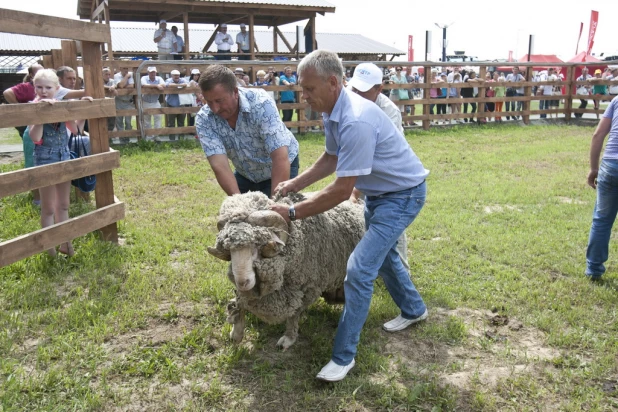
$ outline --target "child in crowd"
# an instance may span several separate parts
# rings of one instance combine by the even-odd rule
[[[35,124],[28,126],[30,137],[35,145],[34,154],[34,166],[42,166],[70,159],[68,144],[67,128],[73,133],[78,134],[78,125],[76,121],[48,124]],[[68,220],[70,182],[68,181],[51,186],[40,188],[41,204],[41,224],[43,228]],[[54,96],[59,88],[59,79],[53,70],[44,69],[38,71],[33,80],[36,96],[33,102],[45,102],[51,104],[55,102]],[[74,251],[71,242],[67,242],[60,245],[59,252],[73,257]],[[49,256],[56,256],[56,248],[48,249]],[[91,97],[86,96],[81,99],[93,101]]]

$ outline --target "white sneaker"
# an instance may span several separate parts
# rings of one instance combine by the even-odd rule
[[[343,380],[346,376],[349,371],[353,368],[355,364],[355,360],[353,359],[350,364],[345,366],[341,366],[337,364],[331,360],[327,365],[323,367],[316,377],[317,379],[329,382],[335,382]]]
[[[402,330],[413,324],[417,323],[424,320],[428,317],[428,312],[426,309],[425,312],[420,316],[414,319],[406,319],[399,315],[394,319],[388,322],[383,325],[383,329],[388,332],[394,332]]]

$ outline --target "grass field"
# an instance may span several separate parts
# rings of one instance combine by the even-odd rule
[[[427,321],[400,333],[386,334],[380,326],[398,313],[381,281],[377,280],[370,313],[361,338],[356,366],[343,382],[327,385],[313,378],[329,357],[341,307],[317,302],[301,322],[298,342],[284,353],[274,348],[285,326],[267,325],[249,316],[244,342],[236,346],[227,339],[231,328],[226,322],[226,304],[234,294],[223,263],[206,254],[206,247],[214,244],[216,215],[223,197],[201,149],[192,141],[155,145],[149,143],[120,147],[122,167],[114,172],[116,195],[127,204],[126,218],[119,224],[121,247],[102,242],[93,234],[74,240],[76,256],[68,260],[40,254],[0,270],[0,410],[82,410],[395,411],[616,410],[618,406],[618,266],[618,241],[612,240],[607,274],[601,282],[590,282],[584,277],[585,251],[595,195],[585,184],[591,127],[491,125],[407,133],[407,139],[430,172],[426,207],[407,231],[411,273],[431,312]],[[0,241],[38,229],[38,211],[31,204],[28,193],[3,199],[0,204]],[[307,168],[323,150],[323,135],[301,136],[301,167]],[[92,205],[72,204],[72,217],[92,209]],[[15,170],[19,165],[0,165],[0,172]]]

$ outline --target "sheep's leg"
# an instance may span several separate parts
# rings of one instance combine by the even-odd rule
[[[239,308],[237,304],[236,299],[232,299],[228,304],[227,308],[228,312],[227,322],[233,325],[232,331],[230,333],[230,339],[236,343],[240,343],[244,337],[245,321],[245,310]]]
[[[277,347],[284,351],[294,344],[298,336],[299,321],[300,317],[300,312],[291,317],[286,320],[286,330],[285,335],[281,337],[277,343]]]

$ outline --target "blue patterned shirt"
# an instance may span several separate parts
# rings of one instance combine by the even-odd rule
[[[256,183],[271,179],[272,167],[271,153],[280,147],[287,146],[290,163],[297,157],[299,150],[299,145],[293,134],[286,127],[281,120],[276,104],[268,94],[263,89],[249,89],[239,88],[239,112],[235,130],[231,128],[226,120],[212,112],[208,106],[204,105],[201,110],[197,113],[195,123],[200,142],[207,157],[219,154],[225,154],[232,162],[237,172],[246,178]]]

